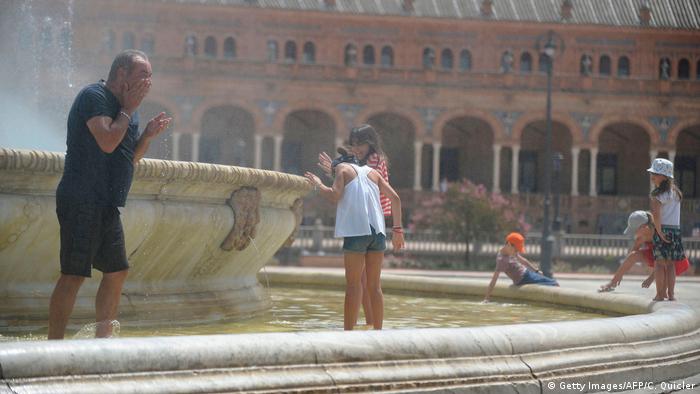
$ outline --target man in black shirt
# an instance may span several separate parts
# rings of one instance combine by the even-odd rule
[[[151,66],[146,55],[140,51],[126,50],[116,56],[111,67],[108,80],[89,85],[80,91],[71,108],[68,118],[67,149],[63,176],[56,191],[56,209],[60,227],[61,249],[61,274],[51,297],[49,313],[49,339],[62,339],[80,287],[86,277],[90,277],[92,266],[104,273],[96,296],[96,337],[109,337],[112,332],[112,323],[116,316],[122,288],[128,269],[123,231],[118,208],[123,207],[133,178],[134,164],[143,157],[151,141],[166,129],[171,120],[164,112],[149,121],[143,133],[139,135],[139,117],[136,111],[151,87]]]

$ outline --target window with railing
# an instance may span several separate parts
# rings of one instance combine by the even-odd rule
[[[628,57],[624,56],[623,56],[618,59],[617,77],[629,77],[630,75],[630,62]]]
[[[190,56],[196,56],[198,51],[198,45],[197,38],[195,35],[191,34],[192,35],[188,35],[185,39],[185,55]]]
[[[224,58],[230,59],[234,59],[237,55],[236,50],[236,42],[234,38],[232,37],[227,37],[224,42],[223,50],[223,54]],[[275,57],[276,59],[276,55],[275,53]],[[276,47],[276,42],[275,45]]]
[[[217,44],[216,40],[213,36],[209,36],[205,38],[204,49],[204,55],[207,57],[212,58],[216,58],[217,54]]]
[[[472,67],[472,62],[470,50],[464,49],[460,52],[460,70],[463,71],[470,71]]]
[[[267,56],[268,62],[273,63],[277,61],[279,55],[278,50],[278,46],[277,41],[273,40],[268,40],[267,43]]]
[[[363,50],[363,64],[366,65],[374,65],[375,63],[375,51],[373,46],[371,45],[366,45]]]
[[[435,64],[435,51],[433,48],[427,47],[429,48],[424,48],[423,52],[422,59],[423,68],[428,69],[430,69],[434,68]]]
[[[293,41],[287,41],[285,44],[285,56],[284,60],[288,63],[292,63],[296,62],[297,56],[297,50],[296,43]]]
[[[690,79],[690,63],[688,59],[683,58],[679,61],[678,68],[678,79],[681,80],[686,80]]]
[[[302,59],[303,63],[308,64],[314,64],[316,60],[315,57],[315,45],[311,42],[307,42],[304,44],[303,51],[303,55]]]
[[[519,69],[521,73],[531,73],[532,71],[532,57],[530,53],[528,52],[523,52],[520,57],[520,62]]]
[[[604,55],[600,57],[599,62],[599,75],[602,76],[610,76],[611,74],[611,60],[609,56],[608,55]]]
[[[357,48],[355,45],[351,44],[347,44],[344,51],[344,64],[347,66],[353,66],[357,65]]]
[[[442,69],[447,70],[452,70],[454,65],[454,61],[453,52],[449,49],[443,49],[442,53],[441,54],[441,65]]]
[[[393,48],[390,46],[384,46],[381,51],[381,65],[384,67],[393,67],[394,65],[394,59]]]

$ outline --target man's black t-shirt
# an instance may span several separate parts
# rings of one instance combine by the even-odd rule
[[[89,85],[79,92],[69,112],[67,127],[67,149],[63,176],[56,191],[57,200],[70,203],[93,204],[101,206],[124,206],[133,176],[133,157],[138,137],[138,114],[134,113],[128,130],[118,147],[110,155],[102,151],[87,126],[87,120],[97,116],[107,116],[114,119],[118,116],[121,106],[117,98],[107,88],[103,82]]]

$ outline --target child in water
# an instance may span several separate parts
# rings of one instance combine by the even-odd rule
[[[519,286],[527,284],[534,284],[550,286],[559,286],[555,279],[546,277],[525,258],[520,254],[524,252],[525,237],[522,234],[514,232],[507,235],[505,244],[501,249],[497,255],[496,262],[496,268],[486,292],[484,302],[489,302],[491,293],[496,284],[501,271],[507,274],[511,279],[515,285]]]

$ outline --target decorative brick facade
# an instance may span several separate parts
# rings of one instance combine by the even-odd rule
[[[553,63],[553,149],[563,155],[560,178],[564,227],[573,232],[616,232],[629,210],[648,208],[649,179],[645,169],[657,154],[676,161],[677,173],[685,194],[683,225],[686,233],[700,224],[700,42],[697,20],[689,20],[690,27],[658,28],[667,10],[654,10],[655,2],[647,9],[619,11],[618,23],[586,23],[600,12],[567,0],[552,10],[550,21],[507,20],[506,1],[477,2],[476,17],[428,16],[423,0],[399,3],[386,0],[387,12],[344,12],[347,1],[318,1],[317,8],[306,10],[267,6],[267,1],[135,1],[77,0],[72,3],[72,55],[79,86],[105,76],[113,56],[126,45],[149,51],[154,70],[154,86],[143,110],[144,117],[164,109],[176,117],[172,132],[151,151],[152,156],[180,160],[198,160],[279,170],[298,173],[315,168],[316,154],[343,142],[351,125],[369,121],[382,132],[389,157],[392,183],[401,190],[410,212],[413,199],[440,186],[440,180],[466,177],[522,200],[533,223],[541,220],[546,84],[543,61],[534,44],[551,29],[564,39]],[[56,12],[54,3],[45,10],[36,5],[34,13]]]

